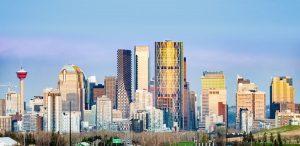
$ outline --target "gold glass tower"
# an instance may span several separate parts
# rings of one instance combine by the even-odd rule
[[[291,110],[293,113],[295,109],[294,97],[295,99],[295,90],[293,86],[292,78],[287,76],[283,76],[285,77],[274,77],[272,80],[270,88],[270,101],[271,109],[270,118],[275,118],[275,114],[276,110],[283,111],[287,110]]]
[[[157,108],[162,109],[169,113],[170,116],[165,116],[165,121],[167,121],[167,126],[170,127],[174,126],[172,121],[177,122],[178,126],[182,127],[182,117],[181,102],[183,94],[183,85],[184,81],[183,76],[184,68],[183,46],[182,42],[165,41],[163,42],[155,42],[155,85],[157,88],[155,94],[157,98],[156,103]]]

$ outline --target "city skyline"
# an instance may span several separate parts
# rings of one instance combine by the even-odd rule
[[[64,64],[74,64],[82,68],[86,76],[96,75],[99,83],[104,83],[104,76],[116,75],[116,60],[117,49],[121,48],[133,50],[135,45],[149,45],[150,57],[150,78],[154,77],[154,42],[167,40],[180,41],[184,42],[185,55],[188,61],[188,78],[191,88],[199,96],[201,92],[200,79],[203,71],[224,71],[227,89],[227,97],[229,105],[235,105],[236,77],[239,74],[255,82],[266,95],[266,103],[269,104],[269,87],[273,76],[292,76],[296,91],[295,102],[300,103],[299,95],[300,81],[297,74],[300,70],[299,47],[299,39],[300,27],[299,15],[297,11],[297,4],[290,2],[283,3],[276,1],[268,1],[264,2],[256,1],[248,2],[249,5],[239,2],[227,4],[223,2],[217,4],[208,2],[200,2],[172,4],[166,7],[169,3],[164,2],[158,7],[155,2],[133,3],[127,8],[122,7],[123,2],[107,2],[102,5],[96,1],[82,5],[76,2],[66,9],[58,8],[57,12],[53,12],[54,5],[46,6],[47,2],[33,3],[20,3],[11,9],[5,5],[11,6],[14,2],[5,2],[0,7],[0,26],[0,84],[12,83],[18,86],[18,80],[14,74],[22,65],[28,72],[28,76],[25,81],[25,96],[27,101],[37,95],[42,95],[42,90],[47,87],[56,87],[58,72]],[[168,20],[173,20],[178,16],[179,23],[170,25]],[[0,99],[5,97],[6,88],[1,88]],[[70,3],[61,2],[62,7],[66,8]],[[158,10],[165,7],[165,13],[159,14]],[[145,12],[142,8],[147,6],[152,7]],[[112,9],[105,8],[106,5],[110,8],[115,4],[117,5]],[[239,13],[244,13],[246,17],[242,17]],[[85,12],[75,11],[79,9]],[[160,22],[159,26],[154,22]],[[255,7],[250,7],[258,3]],[[214,11],[209,9],[214,7]],[[59,12],[62,16],[57,15]],[[153,17],[156,15],[161,17]],[[148,16],[149,18],[142,18]]]

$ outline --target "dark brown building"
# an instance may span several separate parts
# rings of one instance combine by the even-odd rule
[[[117,83],[117,78],[114,76],[107,76],[109,77],[105,77],[104,82],[106,96],[111,99],[112,103],[112,106],[115,110],[117,107],[117,87],[116,89]]]
[[[96,102],[98,97],[103,97],[101,96],[105,95],[105,89],[104,85],[100,84],[96,85],[95,85],[93,89],[93,99],[95,104]]]

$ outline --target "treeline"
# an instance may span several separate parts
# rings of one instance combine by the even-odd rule
[[[0,137],[9,137],[15,140],[22,145],[28,145],[47,146],[62,146],[67,145],[67,141],[65,139],[61,134],[57,133],[38,132],[33,133],[9,132],[3,132],[5,133],[0,133]]]

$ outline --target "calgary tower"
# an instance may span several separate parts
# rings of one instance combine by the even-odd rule
[[[21,69],[20,70],[16,72],[17,76],[20,80],[20,96],[18,102],[18,110],[19,114],[24,114],[24,81],[27,75],[27,73],[21,66]]]

